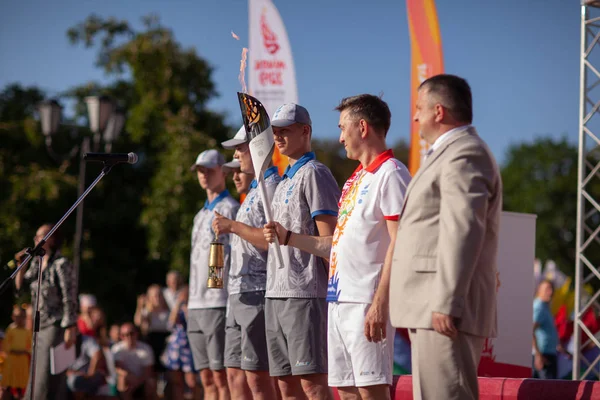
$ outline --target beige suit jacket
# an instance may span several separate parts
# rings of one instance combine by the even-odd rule
[[[473,127],[467,127],[451,136],[427,158],[408,186],[396,240],[390,281],[390,318],[394,327],[431,329],[432,311],[454,316],[459,331],[483,337],[495,337],[497,328],[496,305],[496,281],[499,223],[502,206],[502,186],[498,167],[491,152]]]

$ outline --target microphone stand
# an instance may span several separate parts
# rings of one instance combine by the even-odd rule
[[[63,216],[35,247],[26,249],[27,257],[22,261],[11,275],[0,286],[0,293],[3,293],[9,282],[14,279],[19,271],[30,262],[33,257],[38,257],[39,267],[36,292],[36,296],[34,316],[32,342],[33,340],[31,363],[30,361],[31,378],[29,383],[30,387],[30,399],[35,399],[34,392],[35,388],[36,370],[37,347],[38,335],[40,328],[40,320],[39,309],[42,278],[42,259],[45,254],[43,247],[46,242],[63,223],[78,206],[103,177],[109,173],[111,169],[117,162],[108,162],[104,163],[103,168],[99,175]]]

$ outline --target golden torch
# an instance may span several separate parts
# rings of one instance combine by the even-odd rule
[[[214,240],[210,244],[208,271],[207,288],[223,289],[223,280],[224,258],[224,245],[218,241],[216,234]]]

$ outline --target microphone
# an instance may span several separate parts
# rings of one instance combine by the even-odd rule
[[[96,162],[103,162],[111,164],[124,163],[134,164],[138,162],[138,157],[135,153],[131,152],[127,154],[123,153],[86,153],[83,157],[85,161]]]

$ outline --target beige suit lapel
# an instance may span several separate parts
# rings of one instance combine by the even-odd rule
[[[402,209],[400,216],[401,217],[404,211],[407,201],[412,189],[424,171],[432,165],[451,144],[462,137],[473,134],[477,135],[476,129],[473,126],[465,128],[464,130],[458,132],[446,141],[428,157],[426,159],[421,165],[419,169],[415,175],[411,180],[407,189]]]

